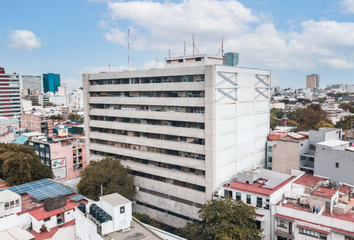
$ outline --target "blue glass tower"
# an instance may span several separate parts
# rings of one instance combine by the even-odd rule
[[[44,93],[48,92],[50,91],[54,93],[57,91],[58,91],[58,87],[60,86],[60,74],[49,73],[47,74],[43,74],[43,87]]]

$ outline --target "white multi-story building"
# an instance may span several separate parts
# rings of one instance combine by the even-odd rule
[[[83,75],[85,118],[88,160],[94,160],[109,156],[122,159],[122,164],[130,167],[135,177],[135,184],[139,189],[133,206],[136,211],[145,213],[158,220],[174,227],[182,227],[191,219],[200,220],[198,212],[200,206],[210,199],[217,188],[236,176],[239,171],[264,165],[266,143],[269,130],[270,92],[270,71],[257,69],[224,66],[222,57],[203,55],[166,59],[167,68],[137,71],[115,72]]]
[[[18,117],[22,114],[21,99],[21,89],[20,74],[6,74],[4,68],[0,68],[0,117]]]
[[[83,88],[81,87],[77,87],[77,88],[72,90],[72,91],[68,93],[68,105],[71,105],[76,103],[80,109],[83,109],[84,105],[83,92]]]
[[[22,89],[26,90],[27,92],[23,95],[32,94],[38,94],[43,93],[42,80],[42,76],[40,75],[23,75],[21,76],[22,82]]]

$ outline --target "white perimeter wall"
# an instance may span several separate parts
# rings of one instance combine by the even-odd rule
[[[264,70],[222,66],[216,66],[215,78],[216,122],[216,165],[217,169],[216,174],[217,179],[216,184],[218,185],[236,176],[237,172],[260,165],[264,168],[266,153],[266,143],[269,132],[269,124],[270,104],[269,99],[259,94],[256,90],[256,88],[263,92],[266,96],[270,97],[270,92],[269,87],[259,81],[256,77],[256,73],[270,85],[270,71]],[[236,101],[232,100],[218,91],[218,88],[238,99]],[[236,87],[217,74],[220,73],[237,83]]]

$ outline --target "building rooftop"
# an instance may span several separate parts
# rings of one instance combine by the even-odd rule
[[[0,232],[0,239],[3,240],[30,240],[35,239],[35,237],[35,236],[31,234],[31,233],[24,229],[21,229],[20,225],[15,227],[13,227]],[[37,237],[36,239],[37,240]]]
[[[352,190],[354,187],[350,185],[345,184],[341,184],[343,185],[339,188],[339,192],[344,193],[348,193],[348,191]]]
[[[0,192],[0,202],[6,202],[11,200],[15,200],[17,197],[17,200],[21,196],[9,190],[4,190]]]
[[[296,184],[312,187],[316,186],[320,181],[325,181],[329,180],[328,178],[316,176],[308,174],[304,174],[304,175],[300,177],[300,178],[293,182]]]
[[[329,140],[322,142],[316,144],[318,145],[330,147],[334,147],[346,145],[349,145],[349,142],[348,141],[344,141],[335,139],[330,139],[332,140]]]
[[[273,193],[275,192],[282,187],[297,177],[295,176],[291,176],[286,180],[279,184],[273,188],[269,188],[264,184],[258,182],[258,181],[252,184],[250,184],[239,182],[231,181],[230,186],[224,185],[224,187],[242,191],[248,192],[265,196],[269,196]],[[265,179],[261,180],[265,183],[269,180]]]
[[[112,193],[114,194],[104,195],[106,196],[101,196],[100,199],[105,201],[111,205],[112,206],[117,206],[129,203],[131,203],[131,201],[122,196],[117,193]]]
[[[319,187],[315,189],[311,194],[312,195],[314,195],[326,198],[330,198],[334,195],[335,195],[337,191],[336,189],[332,189],[323,187]]]
[[[129,231],[124,232],[122,231],[117,231],[101,236],[104,240],[110,240],[114,239],[125,240],[136,240],[140,239],[153,240],[161,240],[165,239],[161,237],[146,227],[140,222],[134,218],[133,217],[132,226]]]

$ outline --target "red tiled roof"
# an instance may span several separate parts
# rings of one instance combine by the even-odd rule
[[[327,178],[315,176],[309,174],[305,174],[295,181],[294,182],[294,183],[306,186],[314,187],[318,182],[322,181],[326,181],[329,179]]]
[[[328,188],[320,187],[316,188],[311,194],[312,195],[321,196],[319,197],[331,198],[337,191],[338,190]]]
[[[344,184],[339,188],[339,192],[344,193],[348,193],[346,192],[354,187]]]
[[[275,214],[275,217],[286,219],[292,221],[296,220],[294,219],[296,218],[294,218],[287,216],[279,214]]]
[[[30,216],[31,215],[39,221],[56,215],[61,213],[66,212],[73,209],[77,206],[78,206],[81,201],[77,202],[71,202],[69,198],[67,201],[67,205],[65,207],[53,210],[48,212],[42,207],[38,209],[32,210],[34,211],[29,211]],[[85,199],[84,201],[86,201]]]
[[[265,196],[269,196],[285,185],[293,180],[297,176],[293,176],[291,177],[274,188],[272,189],[266,188],[264,187],[265,185],[258,183],[249,184],[238,182],[234,182],[234,181],[230,183],[230,186],[226,185],[224,185],[224,187],[247,192],[253,193]]]
[[[306,229],[315,231],[327,234],[329,234],[329,231],[321,230],[322,229],[313,228],[308,226],[302,225],[297,224],[297,227],[304,228]]]

